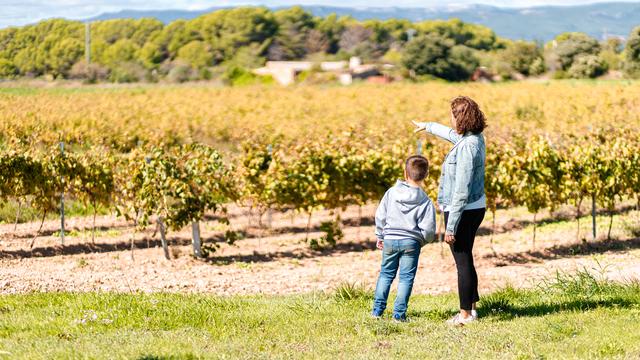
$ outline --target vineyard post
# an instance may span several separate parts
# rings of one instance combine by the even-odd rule
[[[362,204],[359,204],[358,209],[358,219],[357,236],[357,240],[360,241],[361,239],[361,234],[362,216]]]
[[[267,226],[270,230],[272,226],[272,211],[270,205],[267,209]],[[269,144],[267,147],[267,151],[270,157],[272,157],[273,152],[273,148],[272,144]]]
[[[130,255],[131,261],[135,261],[134,254],[135,233],[135,229],[132,233],[130,240]]]
[[[95,244],[96,225],[97,207],[96,200],[92,201],[93,211],[92,231],[92,244]]]
[[[576,241],[579,241],[580,239],[580,222],[581,210],[581,206],[583,199],[581,196],[580,198],[577,202],[576,209],[577,231],[576,236]]]
[[[23,201],[18,200],[18,206],[17,210],[16,215],[14,226],[14,227],[13,231],[16,232],[21,212],[22,202]]]
[[[613,207],[612,209],[609,210],[609,224],[607,236],[607,240],[611,240],[611,233],[613,221],[614,211]]]
[[[308,242],[309,240],[309,236],[311,223],[312,217],[312,210],[310,209],[308,209],[308,216],[306,228],[306,236],[305,241]]]
[[[130,247],[131,261],[135,261],[134,255],[135,241],[135,237],[137,229],[137,216],[135,222],[136,223],[133,230],[130,240]]]
[[[161,241],[165,258],[168,260],[172,259],[170,257],[170,256],[167,243],[165,227],[162,216],[159,216],[157,220],[158,221],[161,238]]]
[[[537,223],[537,212],[538,214],[537,210],[534,214],[533,221],[533,233],[532,246],[532,250],[535,250],[536,233]]]
[[[61,184],[62,188],[60,198],[60,208],[61,222],[60,235],[61,239],[61,243],[64,247],[65,233],[65,220],[64,197],[64,177],[65,176],[61,175]],[[62,157],[64,157],[64,142],[60,142],[59,147],[60,145],[60,152]]]
[[[497,253],[495,250],[493,240],[494,240],[495,230],[496,210],[494,207],[491,212],[492,214],[492,227],[490,239],[490,247],[494,255],[498,254]]]
[[[199,221],[193,221],[192,224],[193,251],[196,258],[202,258],[201,243]]]
[[[592,218],[592,229],[593,241],[597,240],[596,239],[596,197],[594,193],[592,196],[592,212],[591,210]]]
[[[421,139],[417,139],[416,144],[416,154],[418,155],[422,155],[423,150],[422,149],[422,141]]]
[[[156,222],[153,234],[152,234],[151,238],[155,238],[156,235],[158,231],[160,224],[159,222]],[[146,165],[150,164],[151,160],[152,159],[148,156],[145,156],[144,160]],[[137,219],[138,219],[140,215],[141,209],[139,209],[134,220],[134,222],[137,226]],[[147,237],[147,248],[149,248],[149,241]]]

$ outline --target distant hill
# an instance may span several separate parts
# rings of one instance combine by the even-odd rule
[[[104,13],[85,20],[94,21],[115,19],[130,18],[135,19],[152,17],[156,18],[164,23],[168,23],[178,19],[185,19],[187,20],[195,18],[204,14],[218,10],[228,8],[226,7],[215,7],[201,10],[123,10],[115,12]]]
[[[632,28],[640,24],[640,2],[636,3],[601,3],[573,6],[545,6],[522,8],[503,8],[485,5],[450,6],[422,8],[376,7],[357,7],[302,6],[316,16],[324,16],[334,13],[351,16],[359,20],[401,18],[416,21],[438,19],[458,18],[464,21],[488,26],[501,36],[512,39],[541,40],[548,41],[561,32],[580,31],[601,39],[605,34],[626,37]],[[189,19],[223,8],[217,7],[198,11],[175,10],[125,10],[113,13],[105,13],[87,20],[101,20],[119,18],[131,18],[154,17],[166,23],[178,19]]]

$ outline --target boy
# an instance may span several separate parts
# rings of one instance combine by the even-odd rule
[[[398,180],[396,184],[386,192],[377,209],[375,218],[376,226],[377,248],[383,250],[381,269],[376,288],[372,316],[377,318],[381,317],[385,309],[391,284],[399,270],[398,291],[393,310],[393,319],[399,321],[406,321],[407,306],[416,274],[421,247],[434,239],[436,226],[434,205],[421,187],[428,173],[428,160],[421,155],[413,155],[406,160],[404,174],[405,181]]]

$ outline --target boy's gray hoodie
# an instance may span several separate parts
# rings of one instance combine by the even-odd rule
[[[434,240],[436,227],[435,212],[435,208],[431,200],[421,188],[415,187],[410,185],[404,181],[398,180],[396,184],[386,192],[377,209],[375,219],[376,225],[376,229],[375,233],[378,239],[387,240],[414,239],[420,242],[422,246]]]

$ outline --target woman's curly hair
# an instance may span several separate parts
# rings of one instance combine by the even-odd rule
[[[475,101],[468,97],[464,96],[458,96],[451,101],[451,111],[456,120],[456,133],[463,134],[470,132],[477,134],[482,133],[487,126],[485,116]]]

